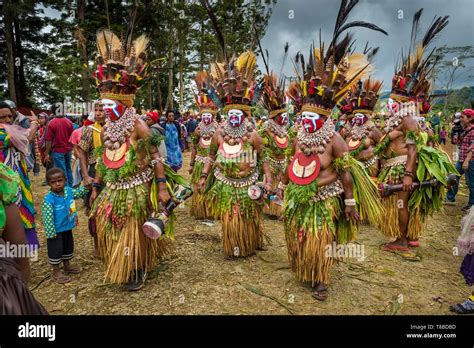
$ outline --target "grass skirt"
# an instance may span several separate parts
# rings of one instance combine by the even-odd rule
[[[248,197],[248,186],[240,187],[234,187],[217,180],[215,180],[211,188],[207,191],[206,196],[210,203],[211,214],[216,219],[220,220],[222,224],[222,233],[223,251],[225,256],[245,257],[254,254],[255,250],[263,246],[263,225],[261,207]]]
[[[206,199],[204,194],[200,194],[198,190],[198,186],[204,165],[204,163],[200,161],[196,161],[193,171],[191,179],[191,183],[193,188],[194,193],[191,199],[191,215],[197,219],[207,219],[212,218],[210,211],[207,205]]]
[[[312,287],[318,283],[328,284],[330,279],[330,270],[335,258],[325,252],[332,246],[334,241],[343,244],[352,240],[355,236],[356,227],[343,216],[344,209],[342,197],[337,196],[316,202],[312,199],[318,191],[317,182],[304,186],[300,186],[290,183],[285,194],[285,235],[287,243],[289,262],[298,279],[303,282],[311,282]]]
[[[103,260],[106,268],[105,279],[113,283],[122,284],[130,281],[134,271],[142,269],[147,272],[157,265],[159,259],[165,255],[169,249],[171,241],[167,233],[157,240],[149,239],[142,231],[142,226],[153,210],[153,205],[150,198],[150,182],[125,190],[121,190],[105,187],[96,200],[92,211],[96,221],[99,254]],[[168,222],[167,229],[172,224]]]

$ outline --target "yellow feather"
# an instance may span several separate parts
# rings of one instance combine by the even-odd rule
[[[146,35],[143,34],[135,40],[133,42],[133,46],[135,55],[138,56],[143,52],[145,51],[150,40],[149,39]]]
[[[348,70],[346,74],[346,80],[350,80],[351,79],[357,74],[359,74],[360,70],[365,67],[369,63],[367,59],[366,55],[360,53],[356,53],[349,56],[348,55],[349,66]],[[373,65],[369,65],[363,72],[359,78],[363,78],[369,75],[373,72],[374,68]]]

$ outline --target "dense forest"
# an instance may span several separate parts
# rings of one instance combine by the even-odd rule
[[[54,103],[69,100],[77,102],[88,102],[97,97],[94,81],[91,77],[96,53],[95,36],[98,29],[109,27],[119,35],[124,35],[129,21],[134,20],[135,24],[133,36],[137,37],[144,32],[151,38],[148,53],[151,62],[148,81],[137,94],[136,106],[161,109],[171,108],[182,109],[192,105],[191,81],[196,71],[208,68],[211,61],[223,58],[223,46],[227,55],[237,54],[247,49],[253,49],[258,55],[258,37],[263,37],[276,0],[232,0],[226,1],[198,0],[161,0],[139,1],[97,0],[56,1],[4,0],[1,4],[0,17],[3,28],[0,32],[0,64],[7,69],[0,69],[0,98],[11,99],[21,106],[45,108]],[[221,35],[217,35],[215,27],[219,28]]]

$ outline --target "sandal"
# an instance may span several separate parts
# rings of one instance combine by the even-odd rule
[[[71,278],[67,276],[62,273],[61,273],[57,275],[52,274],[52,280],[59,284],[63,284],[68,283],[71,281]]]
[[[328,297],[328,291],[327,289],[324,289],[320,290],[314,290],[312,293],[313,298],[314,298],[320,301],[325,301]]]
[[[408,241],[407,245],[409,246],[407,247],[419,247],[420,245],[419,241],[417,240],[411,240],[413,241]]]
[[[399,245],[389,244],[385,244],[380,248],[384,251],[407,251],[409,250],[408,247],[406,247]]]

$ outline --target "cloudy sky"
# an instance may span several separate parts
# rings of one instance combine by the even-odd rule
[[[384,81],[384,90],[389,89],[394,69],[394,60],[401,48],[407,48],[409,43],[412,23],[414,13],[421,8],[424,9],[420,24],[418,37],[422,38],[435,15],[441,16],[450,15],[449,23],[432,45],[437,47],[445,45],[452,46],[459,46],[474,45],[474,0],[360,0],[351,13],[347,22],[358,20],[369,22],[377,25],[385,30],[390,36],[363,28],[352,29],[355,35],[357,47],[362,51],[367,41],[371,47],[381,47],[374,61],[376,69],[375,77]],[[321,28],[323,41],[328,42],[332,36],[340,2],[333,0],[278,0],[265,35],[262,39],[262,45],[264,49],[268,49],[270,57],[270,69],[280,72],[284,44],[289,41],[289,53],[293,58],[300,49],[307,58],[309,47],[313,40],[318,45],[319,29]],[[474,77],[467,78],[467,75],[474,75],[474,69],[471,69],[469,74],[465,74],[457,82],[457,86],[474,85]],[[288,58],[284,68],[284,73],[289,76],[294,75],[291,62]],[[474,58],[465,65],[474,66]],[[259,65],[263,71],[263,62],[259,58]],[[399,19],[400,10],[403,11],[403,18]]]

